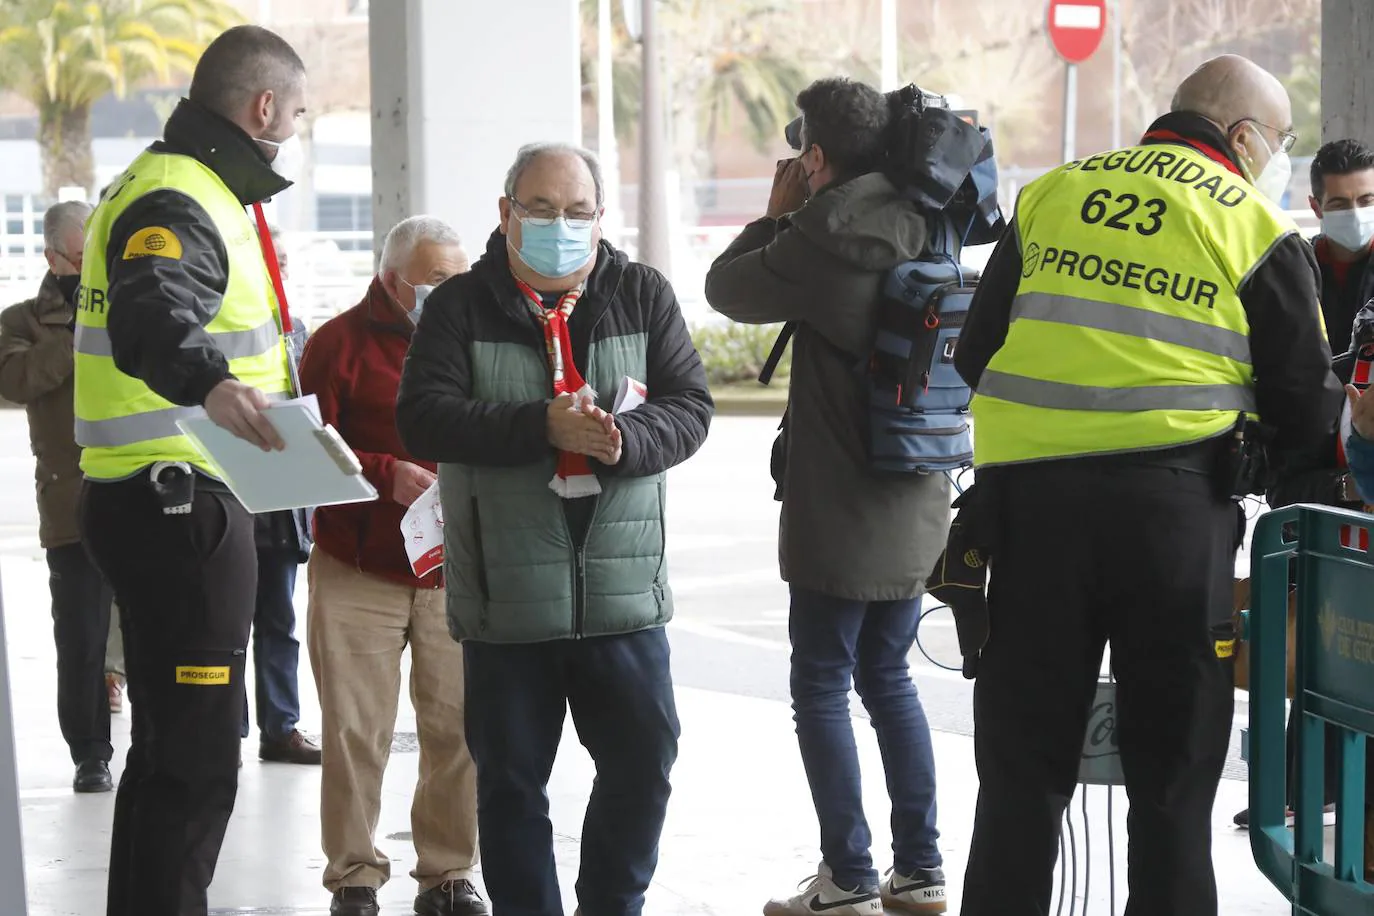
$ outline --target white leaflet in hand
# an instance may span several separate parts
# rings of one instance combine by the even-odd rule
[[[618,414],[631,411],[647,401],[648,394],[646,385],[625,375],[619,385],[612,412],[614,414]]]
[[[443,523],[439,484],[437,480],[406,511],[401,524],[401,532],[404,538],[407,555],[416,576],[423,578],[441,566],[444,560],[443,543]]]

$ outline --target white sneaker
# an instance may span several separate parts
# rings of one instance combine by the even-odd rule
[[[919,870],[911,875],[901,875],[892,870],[880,886],[881,900],[884,906],[900,912],[922,916],[934,916],[945,913],[947,908],[945,878],[941,868]]]
[[[823,862],[815,876],[802,882],[800,894],[790,898],[770,900],[763,909],[764,916],[847,916],[883,916],[884,912],[878,888],[863,886],[848,890],[838,887],[833,879],[833,871]]]

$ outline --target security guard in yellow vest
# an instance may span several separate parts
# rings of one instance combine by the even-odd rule
[[[1332,435],[1341,402],[1318,310],[1318,276],[1313,256],[1277,203],[1288,183],[1292,109],[1276,79],[1246,59],[1229,56],[1207,62],[1181,85],[1170,113],[1154,123],[1140,145],[1074,161],[1028,185],[1019,198],[1015,220],[988,265],[956,353],[956,367],[976,391],[973,407],[978,488],[993,520],[988,640],[979,658],[973,710],[980,791],[961,908],[963,916],[1025,916],[1048,913],[1061,819],[1076,786],[1086,727],[1107,642],[1117,686],[1114,721],[1130,802],[1129,913],[1216,914],[1218,901],[1210,855],[1212,804],[1227,754],[1233,711],[1231,583],[1244,520],[1233,497],[1226,449],[1242,417],[1272,427],[1277,451],[1310,449]]]
[[[266,450],[283,446],[261,409],[291,390],[290,372],[270,277],[246,207],[285,190],[299,144],[293,124],[304,108],[305,76],[301,59],[283,39],[262,28],[247,26],[228,30],[210,45],[197,65],[189,94],[166,123],[164,138],[144,152],[106,190],[88,224],[75,337],[76,434],[86,479],[81,508],[82,539],[115,593],[123,618],[129,690],[134,718],[132,742],[116,803],[108,893],[108,916],[201,916],[237,788],[245,652],[255,605],[256,565],[253,519],[215,475],[216,471],[180,433],[175,421],[203,409],[214,422]]]

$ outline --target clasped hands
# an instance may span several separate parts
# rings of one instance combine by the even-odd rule
[[[550,443],[562,451],[580,454],[593,458],[608,466],[619,464],[622,455],[623,437],[613,416],[595,405],[593,399],[569,394],[560,394],[550,403],[547,413],[547,430]]]

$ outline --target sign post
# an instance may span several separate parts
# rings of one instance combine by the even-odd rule
[[[1091,57],[1098,47],[1105,33],[1106,15],[1106,0],[1050,0],[1047,11],[1047,31],[1055,51],[1066,62],[1063,146],[1063,158],[1066,163],[1075,157],[1077,109],[1077,65]]]

